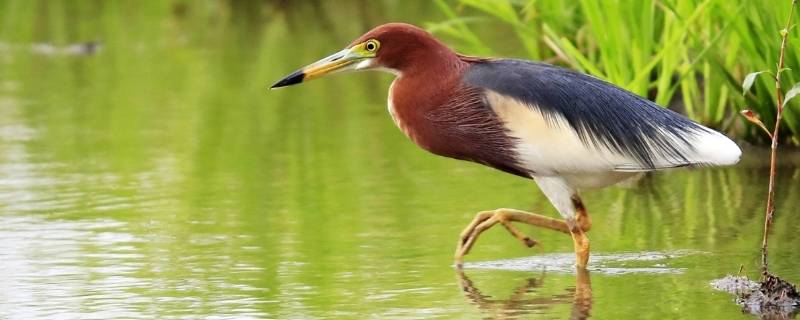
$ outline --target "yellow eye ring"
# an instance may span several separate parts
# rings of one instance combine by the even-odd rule
[[[380,44],[377,40],[371,39],[364,43],[364,49],[369,52],[376,52],[380,46]]]

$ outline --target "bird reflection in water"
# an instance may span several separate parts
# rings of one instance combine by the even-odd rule
[[[540,313],[557,305],[572,303],[570,319],[585,319],[589,318],[592,305],[592,291],[589,271],[578,267],[575,288],[567,288],[568,293],[557,294],[545,297],[531,297],[530,294],[534,289],[542,287],[544,283],[544,273],[538,278],[528,278],[523,284],[516,288],[508,298],[502,299],[497,299],[483,293],[477,288],[472,280],[467,276],[462,268],[456,268],[460,285],[466,298],[480,309],[485,318],[498,319],[514,319],[527,314]]]

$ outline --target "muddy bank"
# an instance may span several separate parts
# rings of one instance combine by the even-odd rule
[[[729,275],[723,278],[715,280],[711,282],[711,286],[718,290],[733,294],[736,298],[736,303],[742,306],[744,312],[753,314],[763,319],[794,319],[797,314],[800,313],[800,295],[794,285],[773,275],[767,275],[761,283],[753,281],[743,276],[735,276]]]

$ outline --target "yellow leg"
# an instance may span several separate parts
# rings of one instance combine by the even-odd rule
[[[578,268],[585,269],[588,262],[590,249],[590,245],[588,237],[586,237],[585,233],[576,221],[572,221],[568,220],[567,223],[570,227],[570,233],[572,237],[574,246],[574,250],[576,254],[576,264]]]
[[[581,200],[576,194],[571,198],[575,209],[575,220],[566,221],[524,211],[503,208],[490,211],[479,212],[469,225],[461,233],[455,255],[456,264],[461,264],[465,255],[469,252],[477,240],[480,234],[499,223],[516,238],[529,248],[535,246],[538,242],[522,233],[513,226],[510,222],[518,222],[541,227],[570,234],[573,238],[577,266],[584,269],[587,265],[589,254],[589,241],[585,234],[591,227],[591,220]]]
[[[584,233],[589,231],[592,223],[587,211],[580,198],[576,193],[572,198],[573,205],[576,211],[576,220],[574,223],[566,222],[570,227],[570,233],[573,239],[576,256],[576,265],[581,269],[585,269],[587,265],[589,256],[590,248],[589,240]]]
[[[580,198],[577,194],[572,196],[572,202],[574,207],[576,211],[576,216],[577,222],[580,227],[584,232],[588,232],[591,228],[592,222],[585,207]]]
[[[464,255],[468,254],[470,250],[481,233],[500,222],[511,234],[525,245],[531,247],[537,244],[538,242],[526,236],[512,226],[510,222],[519,222],[542,227],[558,231],[565,233],[569,233],[569,229],[565,221],[541,215],[513,209],[498,209],[491,211],[486,211],[478,213],[471,223],[467,226],[461,234],[455,255],[455,259],[457,263],[461,263]]]

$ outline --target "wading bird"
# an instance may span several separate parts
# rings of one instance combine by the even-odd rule
[[[404,23],[391,23],[376,27],[354,41],[344,49],[292,73],[270,87],[275,88],[296,84],[335,72],[372,69],[388,71],[397,76],[389,88],[388,108],[392,118],[404,134],[421,147],[437,155],[480,163],[514,175],[534,180],[547,198],[562,216],[563,220],[512,209],[499,209],[480,212],[460,235],[454,258],[459,265],[482,232],[499,223],[526,246],[533,247],[537,242],[517,230],[510,222],[524,223],[570,234],[573,240],[577,266],[585,269],[589,256],[589,241],[585,233],[591,228],[591,221],[578,194],[579,189],[605,187],[622,181],[642,172],[674,168],[733,164],[738,162],[741,152],[738,146],[725,136],[614,85],[594,77],[544,63],[521,60],[472,57],[458,54],[420,28]]]

